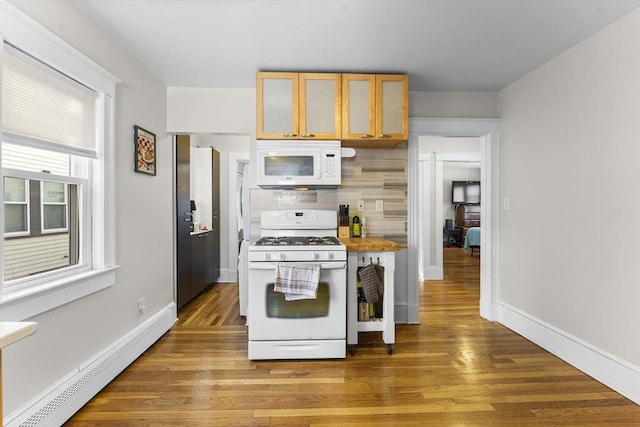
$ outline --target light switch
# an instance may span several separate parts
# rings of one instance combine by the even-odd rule
[[[505,210],[509,210],[510,208],[510,198],[508,197],[504,197],[503,200],[503,209]]]
[[[383,200],[376,200],[376,212],[382,212],[384,211]]]
[[[365,205],[364,200],[359,200],[357,204],[357,209],[359,213],[363,213],[365,209]]]

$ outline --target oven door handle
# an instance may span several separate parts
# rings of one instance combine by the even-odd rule
[[[286,264],[295,265],[297,264],[302,265],[319,265],[321,270],[346,269],[346,262],[321,262],[307,263],[302,262],[298,263],[288,263]],[[258,270],[275,270],[278,264],[277,262],[254,262],[249,264],[249,269]]]

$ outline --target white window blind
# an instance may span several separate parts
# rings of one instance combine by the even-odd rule
[[[74,153],[95,157],[96,123],[96,109],[97,93],[89,89],[21,52],[5,44],[3,59],[2,127],[4,131],[31,139],[35,138],[56,143],[47,145],[48,149],[56,150],[56,144],[81,149]],[[7,134],[5,139],[11,139]]]

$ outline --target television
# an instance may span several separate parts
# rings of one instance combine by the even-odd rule
[[[481,200],[480,187],[480,181],[452,181],[452,204],[457,205],[463,204],[468,205],[480,204]]]

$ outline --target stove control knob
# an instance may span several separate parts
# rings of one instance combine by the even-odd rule
[[[279,260],[281,261],[285,260],[286,257],[284,253],[279,253]]]
[[[328,258],[329,260],[333,260],[334,258],[334,254],[333,252],[329,252],[328,254]]]
[[[265,251],[264,256],[265,261],[269,261],[271,257],[270,253],[266,252]]]
[[[319,254],[318,252],[314,252],[313,255],[313,260],[318,260],[320,255]]]

